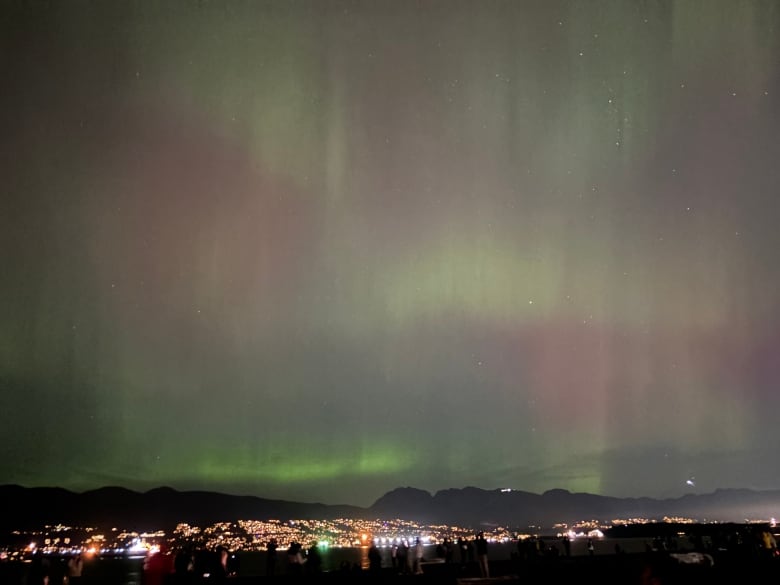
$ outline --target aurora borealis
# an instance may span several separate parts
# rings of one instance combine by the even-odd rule
[[[537,492],[557,488],[619,496],[674,496],[724,487],[779,488],[780,342],[780,202],[780,5],[772,0],[584,1],[176,1],[168,2],[4,2],[0,8],[0,174],[2,178],[0,326],[0,482],[87,489],[110,484],[145,490],[160,485],[331,503],[369,504],[391,488],[508,487]]]

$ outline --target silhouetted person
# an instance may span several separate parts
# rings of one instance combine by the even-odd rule
[[[477,556],[479,563],[480,573],[483,578],[489,578],[488,548],[486,540],[482,531],[477,536],[475,544]]]
[[[436,557],[443,560],[446,556],[446,552],[445,547],[443,543],[439,543],[436,547]]]
[[[36,549],[32,557],[29,570],[27,583],[30,585],[49,585],[50,581],[50,568],[49,561]]]
[[[400,573],[408,573],[409,569],[408,564],[408,557],[409,549],[407,544],[405,540],[398,545],[397,555],[398,569]]]
[[[184,584],[190,559],[190,555],[188,550],[184,548],[180,548],[177,552],[174,558],[174,572],[176,575],[176,581]]]
[[[291,575],[299,575],[302,573],[304,561],[302,553],[302,547],[300,543],[294,542],[290,544],[288,551],[288,570]]]
[[[768,558],[772,558],[775,556],[777,548],[777,543],[775,538],[769,530],[765,529],[760,532],[760,543],[761,547],[762,555]]]
[[[228,575],[228,550],[220,545],[217,549],[212,559],[212,565],[209,572],[211,581],[220,582],[226,580]]]
[[[421,564],[423,560],[423,545],[419,537],[415,540],[414,555],[414,563],[413,574],[422,574],[422,569]]]
[[[309,547],[307,555],[306,563],[305,565],[308,573],[313,574],[317,574],[321,573],[322,559],[316,542]]]
[[[457,540],[457,546],[459,551],[460,559],[461,564],[465,564],[468,561],[467,552],[468,549],[466,541],[461,536]]]
[[[571,555],[571,543],[570,539],[568,535],[564,535],[563,539],[563,543],[564,551],[566,557],[570,557]]]
[[[453,561],[454,547],[454,543],[445,537],[444,541],[445,555],[445,563],[452,563]]]
[[[159,551],[147,556],[144,563],[143,583],[146,585],[162,585],[171,573],[173,573],[173,559],[167,553],[165,546],[161,545]]]
[[[528,543],[523,539],[518,537],[517,546],[517,552],[519,560],[527,560],[528,556]]]
[[[267,550],[266,563],[266,576],[274,576],[276,567],[277,555],[277,551],[278,545],[276,539],[271,539],[266,546]]]
[[[68,561],[66,570],[67,582],[70,585],[77,585],[81,583],[83,567],[83,560],[81,555],[77,553],[77,555],[70,557]]]
[[[229,555],[227,567],[228,571],[228,576],[233,577],[238,576],[240,573],[241,556],[239,552],[234,552]]]
[[[595,552],[595,547],[592,538],[588,538],[587,545],[588,552],[591,557],[594,556]]]
[[[182,584],[195,583],[196,558],[195,550],[191,547],[179,551],[174,560],[175,582]]]
[[[381,554],[376,544],[376,541],[374,541],[368,551],[369,566],[371,573],[376,574],[381,571]]]
[[[209,582],[221,583],[227,579],[228,575],[228,567],[227,563],[228,555],[228,550],[224,547],[220,546],[208,556],[208,563],[206,572],[209,574]]]

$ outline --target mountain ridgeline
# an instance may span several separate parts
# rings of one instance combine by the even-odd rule
[[[59,488],[28,488],[15,485],[0,486],[0,530],[30,529],[53,524],[111,527],[142,530],[171,528],[180,522],[201,525],[240,519],[324,519],[347,518],[383,519],[402,518],[429,524],[448,524],[476,528],[482,526],[499,525],[522,529],[528,526],[547,528],[558,522],[572,523],[593,519],[608,522],[614,519],[639,517],[660,520],[664,517],[688,517],[700,521],[739,522],[780,516],[780,490],[758,491],[743,489],[721,489],[709,494],[689,494],[675,499],[619,498],[556,489],[540,494],[521,491],[487,490],[472,487],[442,490],[435,494],[409,487],[395,489],[381,497],[370,507],[293,502],[202,491],[178,491],[164,486],[143,493],[117,487],[109,487],[78,493]]]

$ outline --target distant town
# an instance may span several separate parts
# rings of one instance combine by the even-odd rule
[[[111,555],[144,556],[162,549],[193,547],[215,551],[220,547],[233,551],[264,551],[272,539],[282,551],[294,543],[331,548],[359,548],[375,544],[380,547],[390,547],[402,541],[412,542],[418,538],[425,544],[437,544],[445,541],[470,540],[476,535],[474,529],[448,525],[427,525],[408,520],[369,520],[344,518],[332,520],[244,520],[219,522],[203,527],[180,522],[172,531],[154,530],[143,532],[124,530],[118,527],[107,529],[61,525],[46,525],[39,530],[13,531],[5,537],[8,542],[0,542],[0,560],[14,560],[35,552],[53,555]],[[534,526],[518,529],[496,526],[480,528],[489,542],[506,542],[538,536],[562,538],[601,538],[606,530],[619,526],[666,523],[675,524],[702,524],[698,519],[683,517],[665,517],[661,519],[639,518],[617,518],[610,521],[586,520],[573,524],[557,523],[550,529]],[[749,520],[745,523],[776,525],[775,518]]]

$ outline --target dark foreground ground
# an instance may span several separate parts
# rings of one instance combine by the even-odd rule
[[[252,577],[228,579],[231,584],[258,584],[301,582],[307,581],[331,584],[356,583],[397,585],[439,583],[453,585],[524,584],[609,585],[670,585],[703,583],[717,585],[759,583],[780,583],[780,558],[747,558],[730,555],[713,555],[713,566],[682,564],[665,554],[624,554],[550,559],[494,561],[490,563],[490,579],[481,579],[477,565],[439,564],[425,565],[424,575],[399,575],[391,570],[383,569],[381,573],[373,574],[367,571],[356,573],[335,571],[317,575],[287,576],[274,578]],[[175,585],[180,581],[166,579],[165,585]],[[205,580],[198,585],[205,585]]]
[[[140,573],[133,575],[85,575],[79,583],[83,585],[206,585],[221,582],[230,585],[263,585],[296,583],[418,585],[434,584],[466,585],[509,584],[626,585],[731,584],[780,583],[780,557],[710,553],[714,564],[683,564],[664,553],[602,555],[593,557],[543,558],[522,561],[518,559],[490,562],[491,579],[481,579],[476,564],[463,565],[438,563],[426,564],[422,575],[400,575],[388,568],[376,573],[365,571],[334,571],[317,574],[285,575],[274,577],[245,576],[229,577],[222,580],[181,578],[176,575],[151,575]],[[30,577],[27,567],[20,564],[0,564],[0,585],[38,585]],[[62,577],[55,577],[49,581],[49,585],[61,585]]]
[[[423,575],[399,575],[388,569],[376,574],[365,571],[355,573],[334,571],[318,575],[286,576],[274,579],[253,577],[227,579],[230,584],[257,584],[301,582],[307,581],[331,584],[356,583],[397,585],[438,583],[454,585],[518,584],[615,585],[670,585],[704,583],[717,584],[780,583],[780,558],[739,557],[732,555],[712,555],[713,566],[682,564],[665,554],[647,553],[546,559],[495,561],[490,562],[490,579],[481,579],[477,565],[441,564],[425,565]],[[176,585],[178,581],[172,578],[165,585]],[[198,585],[205,585],[205,580]]]
[[[424,575],[398,575],[389,570],[375,576],[369,573],[351,574],[334,572],[318,576],[319,581],[325,583],[375,583],[393,585],[433,583],[482,585],[487,583],[512,584],[620,585],[645,584],[669,585],[702,583],[715,584],[780,583],[780,559],[739,558],[731,556],[713,557],[713,566],[682,564],[665,555],[626,554],[550,559],[538,559],[531,561],[495,561],[490,564],[491,579],[481,579],[477,565],[466,566],[437,564],[426,566]],[[267,579],[238,579],[243,583],[269,583]],[[287,582],[289,577],[278,582]]]

